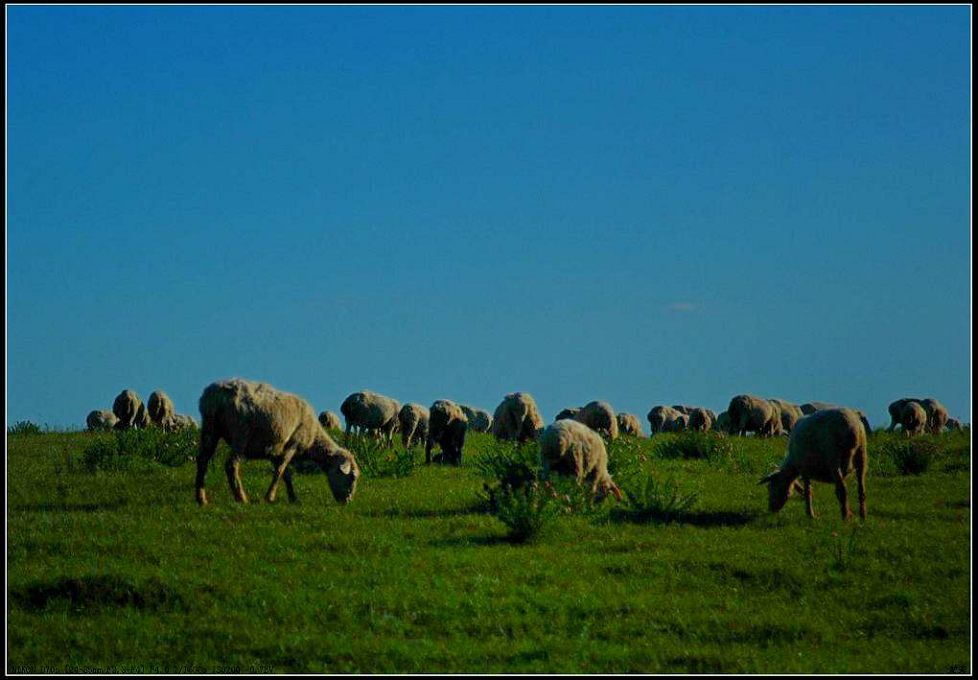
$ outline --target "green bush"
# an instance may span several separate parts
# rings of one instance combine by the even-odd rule
[[[538,480],[518,486],[501,485],[489,491],[489,502],[492,513],[509,528],[508,539],[515,543],[529,542],[540,535],[543,530],[560,512],[557,495],[552,485],[541,484]]]
[[[375,439],[366,435],[352,434],[343,438],[343,446],[353,454],[363,475],[368,478],[380,478],[384,477],[403,478],[412,474],[417,464],[417,459],[412,449],[400,450],[393,446],[388,447],[381,439]]]
[[[653,475],[647,475],[645,479],[630,483],[622,487],[626,500],[624,508],[617,508],[615,514],[631,521],[643,522],[652,521],[669,522],[679,520],[692,509],[698,499],[697,493],[684,493],[679,486],[671,478],[660,484]]]
[[[169,467],[177,467],[194,461],[198,450],[198,436],[196,430],[189,428],[171,432],[167,432],[155,427],[141,429],[135,428],[96,435],[89,445],[81,453],[81,466],[90,473],[102,470],[125,470],[157,464]]]
[[[947,444],[941,439],[945,435],[925,436],[909,438],[900,433],[875,436],[870,447],[870,467],[873,472],[882,476],[901,475],[920,475],[928,470],[933,460],[944,454],[942,444]]]

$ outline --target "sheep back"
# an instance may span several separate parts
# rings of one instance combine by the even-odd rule
[[[348,432],[354,427],[364,430],[379,430],[385,434],[390,435],[397,428],[400,405],[396,400],[368,390],[351,393],[341,405],[341,411],[346,421],[346,428]]]
[[[928,425],[928,414],[922,405],[915,401],[907,401],[904,405],[900,419],[900,423],[904,431],[908,435],[915,435],[923,433]]]
[[[490,431],[493,419],[491,414],[485,410],[465,405],[459,405],[468,420],[468,430],[482,433]]]
[[[640,437],[644,436],[639,418],[633,414],[621,412],[616,415],[620,434]]]
[[[112,409],[113,413],[118,420],[114,426],[117,429],[128,429],[133,427],[142,426],[145,419],[145,408],[141,400],[136,392],[129,389],[125,389],[115,398]]]
[[[493,413],[492,434],[497,438],[503,440],[515,440],[521,443],[535,438],[543,425],[543,420],[540,414],[535,401],[529,393],[515,392],[506,395]]]
[[[100,431],[112,429],[119,420],[112,411],[104,410],[93,410],[88,415],[86,419],[86,426],[89,431]]]
[[[319,414],[318,419],[322,427],[326,430],[342,430],[342,424],[338,415],[333,412],[328,410],[324,410]]]
[[[403,445],[407,448],[417,443],[425,441],[428,435],[429,423],[429,409],[417,403],[407,403],[399,410],[398,419]]]
[[[661,405],[652,408],[647,415],[647,419],[650,424],[650,434],[654,435],[658,433],[671,430],[673,421],[683,414],[672,407]]]
[[[621,494],[608,472],[608,458],[604,441],[594,430],[576,420],[562,419],[553,423],[543,430],[540,437],[540,457],[545,477],[549,472],[573,476],[579,483],[587,480],[592,482],[592,490],[600,499],[610,492],[620,499]]]
[[[599,433],[607,436],[610,440],[614,440],[618,438],[619,434],[618,422],[613,409],[607,402],[597,401],[591,401],[582,408],[577,420]]]
[[[433,446],[437,444],[442,450],[444,460],[457,465],[461,464],[462,452],[468,421],[466,416],[460,407],[450,400],[436,400],[429,409],[428,433],[426,447],[426,463],[431,461],[430,451]]]
[[[175,413],[175,408],[173,402],[166,393],[161,390],[155,390],[150,396],[147,402],[147,413],[152,423],[158,426],[166,428],[170,425]]]

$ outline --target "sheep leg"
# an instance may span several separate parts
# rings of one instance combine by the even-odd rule
[[[860,519],[865,520],[867,516],[866,495],[865,483],[866,479],[866,458],[864,454],[863,456],[857,456],[855,463],[858,491]]]
[[[206,505],[208,501],[206,496],[205,485],[206,474],[210,461],[216,450],[219,438],[211,429],[205,426],[201,431],[200,449],[197,461],[197,470],[195,487],[196,493],[196,499],[199,505]]]
[[[285,470],[283,477],[286,487],[290,503],[298,503],[298,498],[295,492],[292,482],[292,469],[290,467]]]
[[[847,491],[844,479],[844,475],[841,469],[836,469],[834,474],[836,487],[836,493],[840,506],[843,521],[850,519],[853,515],[849,508]]]
[[[807,513],[810,518],[815,519],[816,515],[813,508],[813,497],[811,480],[807,477],[803,479]]]
[[[272,482],[266,494],[266,501],[271,503],[275,501],[276,494],[278,485],[282,480],[291,461],[295,453],[295,449],[290,449],[285,451],[281,461],[277,466],[273,478]]]
[[[425,452],[425,463],[430,465],[431,461],[431,451],[433,444],[433,440],[429,432],[429,435],[426,441]]]
[[[225,464],[225,471],[232,494],[237,502],[242,503],[248,503],[248,499],[243,486],[240,476],[240,467],[241,459],[232,453],[228,458]]]

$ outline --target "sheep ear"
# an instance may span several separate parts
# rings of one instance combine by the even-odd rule
[[[340,464],[339,468],[341,472],[345,475],[351,474],[352,467],[351,463],[349,459],[344,459],[342,463]]]

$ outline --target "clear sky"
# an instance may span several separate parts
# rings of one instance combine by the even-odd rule
[[[562,408],[599,398],[642,417],[656,404],[687,403],[723,410],[733,394],[829,401],[861,408],[880,426],[892,398],[935,396],[958,418],[971,420],[970,7],[213,7],[7,6],[7,419],[81,428],[90,409],[109,408],[121,389],[168,391],[179,411],[195,415],[202,388],[215,379],[238,376],[267,382],[335,411],[348,393],[366,388],[425,405],[443,397],[492,410],[509,390],[533,393],[548,421]]]

